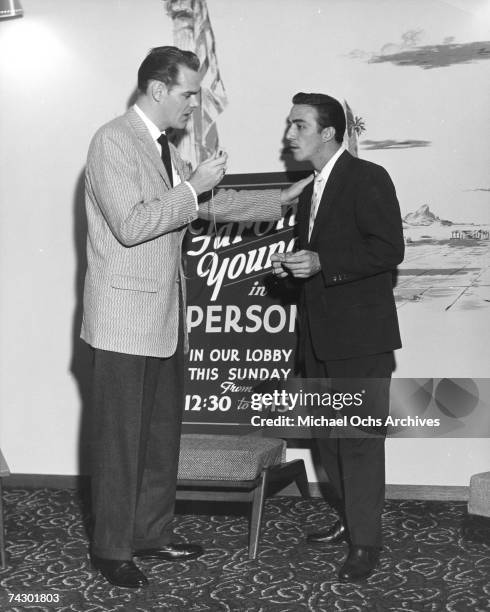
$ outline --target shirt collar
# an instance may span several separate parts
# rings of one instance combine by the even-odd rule
[[[326,182],[336,162],[341,155],[345,151],[345,147],[342,145],[336,152],[329,160],[325,165],[320,172],[315,172],[315,180],[321,174],[322,179]]]
[[[159,138],[162,133],[161,131],[148,117],[139,107],[137,104],[134,104],[134,110],[145,124],[149,131],[152,138],[155,142]]]

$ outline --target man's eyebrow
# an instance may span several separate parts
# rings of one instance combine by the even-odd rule
[[[305,123],[305,120],[301,119],[289,119],[288,117],[287,122],[289,125],[294,124]]]

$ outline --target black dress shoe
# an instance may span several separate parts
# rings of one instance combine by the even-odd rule
[[[333,544],[348,540],[347,530],[345,526],[341,521],[337,521],[329,530],[312,533],[307,536],[307,542],[313,543],[328,544]]]
[[[97,568],[107,581],[116,586],[128,588],[140,588],[148,585],[148,581],[144,574],[140,571],[133,561],[108,559],[99,557],[92,555],[92,565]]]
[[[204,553],[202,546],[190,544],[170,544],[155,548],[134,551],[134,556],[145,559],[156,559],[168,561],[185,561],[197,558]]]
[[[366,579],[372,574],[378,562],[379,556],[379,549],[371,546],[351,546],[347,558],[339,572],[339,579],[343,582],[347,582]]]

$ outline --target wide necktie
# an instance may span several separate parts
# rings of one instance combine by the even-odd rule
[[[161,158],[168,175],[171,187],[173,187],[173,175],[171,159],[169,146],[167,137],[165,133],[162,133],[157,140],[161,147]]]
[[[322,192],[321,188],[322,186],[323,178],[321,174],[316,174],[314,181],[313,191],[310,210],[309,229],[308,236],[308,240],[310,240],[318,208],[321,198]]]

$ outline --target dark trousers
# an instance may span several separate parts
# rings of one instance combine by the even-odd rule
[[[357,546],[381,546],[382,539],[381,518],[385,495],[385,439],[384,430],[369,428],[363,429],[356,429],[352,432],[330,431],[328,436],[319,437],[316,441],[322,464],[337,497],[337,508],[348,529],[351,543]],[[374,416],[383,420],[389,413],[389,384],[394,364],[392,352],[347,359],[328,361],[319,361],[316,357],[309,341],[304,343],[304,370],[306,377],[311,379],[332,378],[332,388],[348,390],[349,386],[345,379],[356,378],[365,379],[372,378],[377,379],[368,390],[371,409],[363,409],[360,414],[365,417],[368,411]],[[327,415],[338,418],[343,412]],[[337,385],[335,379],[341,379]]]
[[[113,559],[130,560],[135,549],[157,547],[167,544],[170,539],[170,525],[173,518],[183,404],[183,356],[181,338],[179,333],[179,344],[174,355],[166,359],[131,355],[94,349],[94,371],[92,425],[92,510],[95,518],[91,551],[98,556]]]

